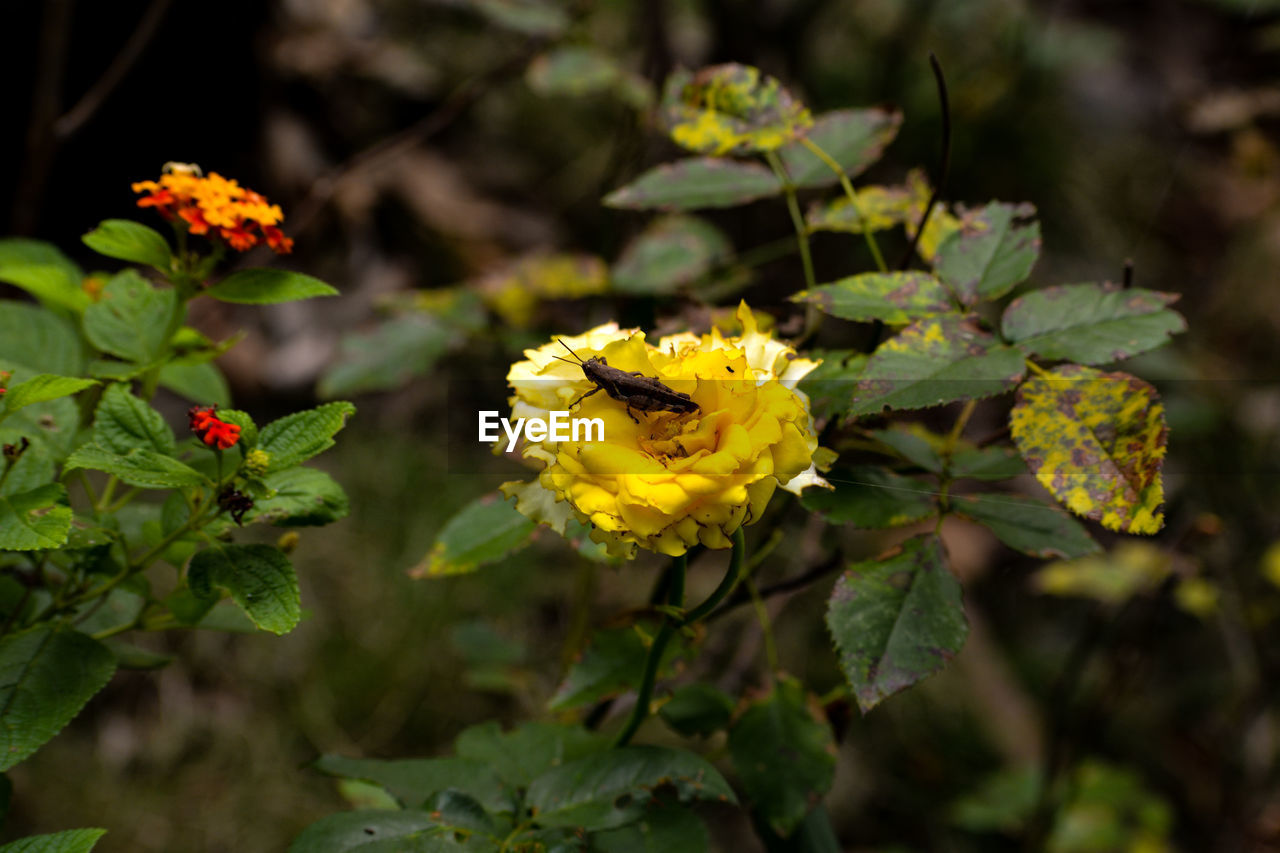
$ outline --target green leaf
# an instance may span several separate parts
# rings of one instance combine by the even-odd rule
[[[935,260],[935,272],[967,306],[1001,297],[1027,278],[1040,253],[1040,224],[1034,220],[1035,208],[1029,204],[1012,205],[993,201],[964,222],[963,227],[945,240],[939,248]]]
[[[635,824],[591,834],[589,849],[595,853],[706,853],[711,850],[709,834],[701,819],[689,809],[668,805],[651,806]]]
[[[541,826],[583,827],[590,831],[617,828],[640,818],[660,787],[670,787],[681,803],[696,799],[736,803],[736,798],[730,786],[713,766],[693,753],[664,747],[631,745],[607,750],[551,769],[534,780],[527,792],[526,803]]]
[[[99,300],[86,308],[84,315],[84,331],[90,342],[103,351],[140,364],[149,364],[158,360],[167,348],[170,319],[175,309],[176,294],[172,289],[158,290],[133,270],[127,269],[116,275],[106,284]]]
[[[706,157],[684,159],[654,167],[629,184],[609,194],[603,201],[606,206],[625,209],[678,211],[734,207],[759,199],[779,194],[783,190],[776,176],[766,168],[756,163]]]
[[[1076,365],[1066,365],[1030,379],[1020,387],[1009,419],[1014,442],[1037,480],[1072,512],[1099,522],[1108,529],[1121,532],[1151,534],[1163,526],[1161,466],[1166,452],[1167,431],[1163,407],[1153,386],[1125,373],[1108,373]]]
[[[231,545],[215,544],[192,557],[188,567],[188,582],[197,596],[208,598],[213,596],[211,586],[223,587],[258,627],[281,635],[293,629],[301,618],[300,597],[297,579],[292,564],[279,549],[266,545]]]
[[[923,214],[924,201],[919,198],[912,186],[885,186],[873,185],[856,190],[857,205],[844,196],[812,207],[805,216],[806,223],[812,231],[828,231],[855,234],[880,232],[911,222]]]
[[[880,466],[861,465],[834,469],[825,477],[834,489],[808,489],[801,495],[801,503],[808,509],[818,512],[831,522],[852,524],[858,528],[880,528],[901,526],[928,517],[936,512],[933,484],[896,474]]]
[[[934,276],[920,272],[900,272],[896,273],[867,273],[849,277],[795,294],[791,300],[816,305],[825,313],[848,320],[861,321],[879,320],[891,324],[904,324],[914,320],[951,311],[954,306],[945,288]]]
[[[845,109],[828,112],[818,116],[805,136],[841,166],[847,176],[854,177],[879,160],[884,150],[895,137],[902,122],[902,113],[896,109],[874,107],[862,109]],[[780,149],[779,154],[792,183],[799,188],[816,188],[836,185],[840,180],[835,172],[800,142],[793,142]]]
[[[102,255],[127,261],[149,265],[164,273],[170,272],[171,262],[171,249],[165,238],[153,229],[139,223],[128,220],[110,219],[100,223],[98,227],[84,235],[82,239],[87,246]]]
[[[577,45],[568,45],[555,48],[536,57],[526,69],[525,80],[532,90],[543,96],[558,95],[580,96],[607,90],[613,87],[622,72],[609,56],[594,48]]]
[[[699,681],[677,688],[668,701],[659,708],[659,716],[678,733],[687,737],[697,735],[704,737],[727,727],[735,707],[735,701],[724,692],[711,685]]]
[[[121,456],[139,448],[148,449],[164,455],[173,455],[176,447],[174,435],[161,414],[143,400],[131,393],[127,385],[113,383],[104,393],[95,414],[94,427],[94,440],[97,445]]]
[[[0,853],[89,853],[107,830],[97,828],[69,830],[19,839],[0,846]]]
[[[4,478],[0,485],[0,495],[13,495],[25,492],[50,483],[55,479],[55,462],[48,447],[37,439],[32,441],[16,462],[10,463],[0,458],[0,473],[4,473]],[[0,426],[0,446],[10,444],[21,446],[22,440],[29,437],[22,431]]]
[[[1123,541],[1106,554],[1096,554],[1050,564],[1037,571],[1032,579],[1032,586],[1038,592],[1055,596],[1090,598],[1111,605],[1120,605],[1137,595],[1151,593],[1165,583],[1173,567],[1172,559],[1167,551],[1147,541]]]
[[[536,524],[517,511],[516,506],[494,492],[471,502],[445,524],[425,560],[409,572],[416,577],[436,577],[463,574],[475,571],[483,565],[496,561],[527,544]]]
[[[0,639],[0,772],[6,771],[24,760],[57,734],[110,679],[115,669],[114,657],[105,646],[86,635],[75,631],[43,626]]]
[[[442,828],[493,837],[499,833],[499,823],[491,817],[481,804],[469,795],[453,789],[447,789],[430,796],[422,806]]]
[[[882,430],[871,430],[866,434],[890,449],[890,455],[897,455],[932,473],[941,473],[946,466],[939,452],[941,437],[932,434],[917,424],[906,424]]]
[[[32,404],[72,395],[88,387],[99,384],[93,380],[47,374],[39,374],[20,383],[10,386],[6,394],[0,398],[0,405],[4,412],[11,413]]]
[[[596,631],[589,645],[570,668],[565,680],[550,700],[549,708],[554,711],[566,710],[597,702],[602,699],[619,695],[638,686],[643,674],[650,644],[635,626]],[[669,644],[664,652],[659,675],[670,668],[677,658],[688,652],[678,640]]]
[[[981,398],[1012,389],[1022,377],[1025,370],[1024,358],[1016,348],[1000,345],[994,337],[980,330],[974,318],[954,315],[941,315],[918,320],[879,346],[868,361],[856,388],[849,412],[854,415],[878,413],[886,409],[918,409],[955,401]]]
[[[79,313],[89,304],[90,298],[82,286],[84,276],[78,266],[52,244],[25,238],[11,237],[0,239],[0,281],[12,284],[25,290],[45,305],[66,308]]]
[[[728,745],[736,773],[754,812],[775,832],[784,837],[790,836],[830,788],[834,778],[836,749],[830,726],[816,697],[808,693],[800,683],[790,678],[781,678],[769,693],[752,701],[730,728]]]
[[[909,538],[902,546],[882,559],[855,564],[837,581],[828,606],[827,623],[838,650],[841,667],[852,686],[860,709],[865,713],[885,699],[940,670],[962,647],[968,631],[959,584],[948,571],[941,543],[934,534]]]
[[[76,401],[65,397],[33,404],[24,408],[8,417],[0,428],[6,435],[28,437],[34,446],[42,448],[52,460],[62,460],[82,437],[79,425],[80,414]]]
[[[283,527],[322,526],[345,517],[349,511],[349,501],[342,487],[324,472],[313,468],[297,467],[267,474],[263,481],[265,486],[275,492],[271,497],[256,500],[254,507],[245,518],[250,522],[264,522]]]
[[[46,484],[25,492],[0,496],[0,550],[43,550],[61,547],[67,540],[73,516],[65,486],[58,484]]]
[[[213,286],[206,289],[204,293],[221,301],[242,304],[271,304],[309,299],[314,297],[338,295],[338,290],[314,277],[291,271],[273,268],[253,268],[234,272]]]
[[[309,825],[294,841],[288,849],[288,853],[398,853],[457,853],[466,849],[447,837],[439,837],[438,825],[429,813],[419,810],[396,810],[367,809],[331,814]]]
[[[356,410],[350,402],[337,401],[283,417],[265,426],[258,436],[257,447],[271,455],[270,470],[274,472],[296,465],[319,454],[334,445],[333,436],[345,426],[346,421]]]
[[[349,758],[335,755],[324,755],[313,764],[314,768],[329,775],[358,779],[380,785],[407,807],[417,807],[433,795],[447,789],[455,789],[470,796],[492,813],[513,812],[514,803],[494,769],[481,762],[463,758],[434,758],[386,760]]]
[[[195,362],[174,361],[164,364],[159,372],[159,385],[197,404],[206,405],[229,406],[231,402],[231,395],[227,383],[220,370],[213,364],[207,361]]]
[[[1004,337],[1024,351],[1047,359],[1072,361],[1094,365],[1124,359],[1167,343],[1171,335],[1186,330],[1186,322],[1182,316],[1166,307],[1179,299],[1177,294],[1137,289],[1122,289],[1115,285],[1081,284],[1051,287],[1025,294],[1012,301],[1006,309],[1001,322]]]
[[[469,4],[487,17],[494,23],[506,28],[529,36],[542,37],[553,37],[564,31],[571,21],[565,9],[546,0],[469,0]]]
[[[762,74],[754,67],[732,63],[703,68],[695,73],[681,70],[671,74],[666,81],[661,107],[671,140],[692,152],[718,156],[773,151],[801,137],[814,123],[809,111],[773,78]]]
[[[1026,820],[1034,814],[1040,795],[1044,773],[1037,766],[998,771],[980,782],[977,788],[952,804],[951,819],[953,823],[971,832],[995,832],[1014,833],[1020,831]]]
[[[538,722],[526,723],[504,734],[497,722],[491,721],[466,728],[457,738],[455,746],[458,757],[479,762],[493,769],[506,785],[517,788],[527,788],[536,777],[553,768],[607,748],[610,741],[603,735],[580,726]]]
[[[435,363],[458,339],[457,329],[437,318],[419,313],[412,313],[390,319],[373,330],[348,334],[341,339],[340,350],[333,364],[320,380],[318,392],[324,398],[397,388],[407,383],[412,377],[428,373]]]
[[[163,489],[205,485],[207,481],[203,474],[180,461],[145,448],[134,449],[123,455],[115,453],[94,443],[81,446],[65,461],[65,470],[70,471],[79,468],[103,471],[115,476],[125,483],[142,488]]]
[[[159,654],[113,638],[106,643],[115,658],[118,668],[128,670],[154,670],[163,668],[173,661],[173,657],[169,655]]]
[[[7,300],[0,300],[0,369],[15,370],[15,381],[23,373],[29,374],[48,373],[71,376],[84,373],[85,359],[79,335],[71,323],[47,310],[36,306]]]
[[[1032,556],[1043,558],[1074,558],[1098,553],[1102,550],[1083,526],[1057,507],[1035,500],[1012,495],[984,495],[951,497],[952,509],[961,516],[986,526],[1007,546]]]
[[[703,219],[685,215],[672,215],[656,219],[624,249],[611,271],[611,279],[614,289],[626,293],[649,294],[665,294],[693,284],[731,256],[734,248],[723,232]]]
[[[957,450],[952,457],[950,467],[951,475],[956,478],[972,478],[982,480],[1005,480],[1027,472],[1026,463],[1009,447],[995,446],[985,448],[963,447]]]
[[[869,357],[865,354],[847,350],[836,351],[816,351],[809,354],[810,358],[821,359],[821,363],[799,382],[798,390],[810,397],[810,410],[815,418],[832,418],[846,411]]]

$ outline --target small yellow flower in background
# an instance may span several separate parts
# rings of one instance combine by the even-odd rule
[[[576,402],[594,388],[579,365],[556,359],[567,355],[558,337],[537,349],[525,350],[526,359],[511,366],[507,380],[513,389],[511,418],[548,418],[550,412],[571,409],[575,418],[598,418],[604,423],[604,441],[528,442],[520,449],[523,457],[543,467],[538,477],[529,483],[509,482],[501,487],[522,513],[563,533],[570,518],[592,525],[592,539],[605,545],[613,555],[633,556],[636,546],[676,557],[698,543],[713,548],[730,548],[732,532],[758,519],[778,486],[797,493],[807,486],[827,486],[812,464],[818,446],[807,398],[795,386],[818,363],[798,357],[792,347],[759,331],[755,317],[744,302],[737,311],[743,334],[727,338],[717,330],[702,336],[686,333],[668,336],[651,345],[641,331],[608,324],[563,340],[582,360],[603,355],[610,366],[656,378],[675,391],[689,394],[700,410],[692,413],[640,412],[635,423],[622,403],[601,392]]]

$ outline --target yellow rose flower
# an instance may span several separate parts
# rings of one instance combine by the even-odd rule
[[[656,378],[675,391],[689,394],[700,410],[690,413],[636,412],[637,424],[623,404],[602,392],[583,397],[595,388],[578,364],[559,359],[569,357],[557,337],[510,368],[512,418],[547,418],[550,412],[571,409],[575,418],[598,418],[604,423],[604,441],[525,442],[519,452],[543,469],[533,482],[503,484],[504,494],[516,497],[520,512],[563,533],[571,517],[592,526],[591,538],[606,545],[613,555],[633,556],[636,546],[676,557],[698,543],[713,548],[731,548],[731,533],[759,518],[778,485],[795,492],[809,486],[827,486],[812,465],[817,442],[807,398],[794,387],[818,363],[797,357],[793,348],[759,331],[755,318],[744,302],[737,313],[744,333],[738,336],[678,334],[661,338],[654,347],[641,331],[610,324],[562,340],[580,359],[603,356],[609,366]]]

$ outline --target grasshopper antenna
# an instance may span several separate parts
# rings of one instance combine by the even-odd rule
[[[571,361],[562,357],[553,355],[552,358],[576,366],[580,365],[580,362]]]
[[[575,361],[579,364],[583,363],[581,358],[560,338],[557,338],[558,342],[560,342],[565,349],[574,357]]]

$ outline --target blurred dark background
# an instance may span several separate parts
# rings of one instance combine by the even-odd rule
[[[196,162],[259,190],[283,206],[296,251],[282,262],[334,283],[342,298],[252,311],[203,303],[193,322],[218,337],[246,327],[250,336],[221,361],[238,403],[262,420],[309,403],[343,333],[374,324],[379,299],[412,288],[435,288],[480,275],[532,248],[582,250],[613,258],[647,217],[600,207],[600,197],[676,151],[635,109],[608,96],[544,97],[525,82],[525,66],[554,41],[595,45],[655,84],[673,67],[745,61],[779,77],[815,110],[896,103],[907,117],[897,140],[865,180],[899,181],[915,165],[936,171],[941,124],[928,53],[946,69],[955,124],[948,201],[1027,200],[1038,205],[1045,237],[1037,284],[1116,279],[1131,258],[1137,285],[1180,293],[1191,332],[1131,368],[1159,384],[1172,426],[1167,530],[1153,541],[1182,577],[1203,580],[1213,606],[1187,605],[1173,581],[1119,604],[1040,594],[1027,579],[1037,565],[967,527],[948,528],[948,544],[966,584],[974,635],[952,669],[847,726],[836,788],[827,802],[845,845],[856,850],[1017,850],[1019,842],[959,807],[1003,768],[1096,760],[1142,789],[1109,798],[1155,810],[1161,846],[1083,846],[1067,850],[1279,850],[1277,590],[1258,569],[1280,534],[1276,461],[1280,428],[1280,73],[1280,4],[1273,0],[967,0],[584,0],[566,11],[566,33],[552,37],[502,24],[515,0],[242,0],[220,3],[47,1],[6,5],[0,231],[53,241],[88,269],[100,264],[78,238],[101,219],[135,215],[131,182],[155,177],[166,160]],[[360,413],[322,462],[351,492],[351,518],[305,535],[296,556],[310,618],[286,638],[189,634],[149,639],[178,662],[156,673],[121,673],[70,729],[11,774],[17,790],[5,837],[89,825],[109,827],[100,851],[279,851],[309,821],[345,805],[332,782],[300,768],[321,751],[388,757],[437,754],[468,723],[541,715],[587,604],[593,621],[644,600],[658,563],[647,561],[598,575],[569,567],[550,536],[496,569],[450,581],[408,579],[453,508],[521,473],[505,460],[478,457],[470,475],[449,474],[443,411],[449,386],[502,372],[513,349],[496,328],[487,343],[451,355],[403,389],[359,398]],[[839,683],[821,619],[825,585],[777,604],[784,665],[821,687]],[[787,236],[790,226],[781,204],[764,202],[710,216],[742,250]],[[707,653],[727,687],[750,683],[759,640],[749,619],[732,619]],[[753,306],[785,313],[800,272],[794,256],[761,267],[744,294]],[[611,318],[648,323],[654,307],[603,300],[553,318],[556,330]],[[860,242],[823,237],[815,245],[821,280],[869,265]],[[720,841],[753,849],[731,817],[713,814]],[[771,578],[804,568],[780,556],[761,569]],[[870,554],[884,538],[849,533]],[[998,429],[998,409],[972,429]]]

